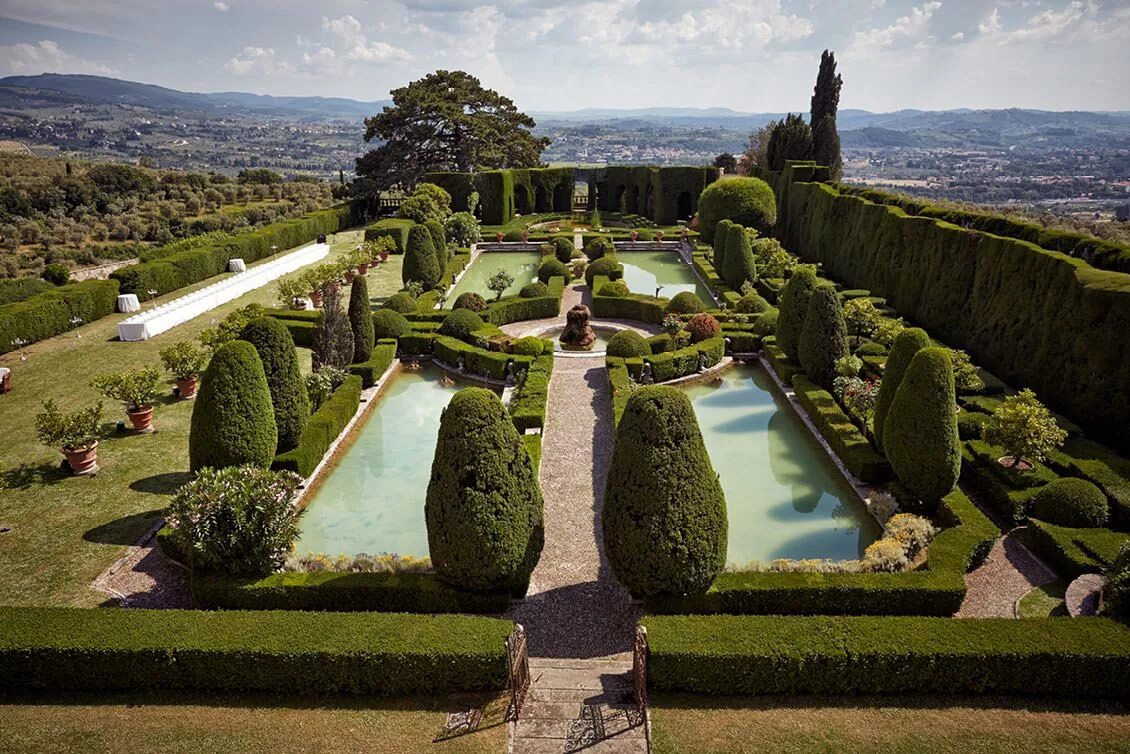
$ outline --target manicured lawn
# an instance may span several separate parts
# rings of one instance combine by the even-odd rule
[[[380,699],[309,699],[289,697],[138,694],[111,695],[0,696],[0,751],[23,754],[96,752],[110,754],[158,751],[168,754],[237,754],[247,752],[270,752],[280,754],[314,752],[380,752],[384,754],[417,754],[424,751],[440,754],[500,754],[506,751],[506,726],[502,723],[442,743],[431,743],[450,711],[464,710],[483,701],[480,697]]]
[[[848,698],[776,698],[734,699],[663,695],[652,698],[653,751],[657,754],[695,754],[883,752],[887,754],[935,754],[975,752],[979,754],[1058,754],[1064,752],[1114,753],[1130,751],[1130,707],[1113,703],[1059,703],[1034,700],[912,697],[908,699],[868,697]]]
[[[141,436],[114,432],[114,424],[125,415],[120,405],[106,402],[104,435],[99,448],[100,471],[95,477],[73,478],[59,471],[60,453],[37,442],[33,420],[45,399],[54,398],[63,410],[94,403],[98,396],[88,383],[95,374],[160,364],[157,351],[178,340],[192,338],[234,310],[252,303],[275,307],[275,285],[270,284],[146,342],[126,343],[116,341],[117,323],[126,315],[114,315],[26,348],[27,360],[22,362],[16,352],[0,356],[0,365],[13,368],[14,391],[0,396],[0,526],[12,529],[0,535],[0,590],[5,604],[96,606],[107,598],[88,586],[121,552],[124,545],[133,544],[158,518],[173,490],[185,481],[188,466],[187,439],[193,402],[173,399],[170,390],[155,410],[156,434]],[[381,299],[400,289],[401,256],[369,273],[370,296]],[[341,254],[358,244],[360,231],[337,234],[332,254]],[[188,287],[157,300],[171,300],[194,289]]]
[[[1062,580],[1057,580],[1033,589],[1021,598],[1018,607],[1019,617],[1024,618],[1059,616],[1067,616],[1067,610],[1064,600],[1067,582]]]

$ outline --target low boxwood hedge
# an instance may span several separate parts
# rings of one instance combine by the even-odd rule
[[[592,299],[593,317],[603,319],[624,319],[656,324],[662,322],[668,302],[667,298],[657,298],[645,295],[631,293],[625,296],[607,296],[600,293],[610,280],[606,275],[595,275],[591,287],[594,292]]]
[[[889,480],[893,475],[888,462],[871,444],[844,412],[830,393],[815,385],[802,374],[797,373],[792,378],[792,385],[797,398],[818,430],[851,473],[864,482],[879,483]]]
[[[461,341],[456,338],[438,334],[430,337],[432,345],[430,352],[435,358],[449,366],[455,366],[462,358],[465,371],[471,375],[484,376],[497,380],[504,380],[507,376],[506,364],[513,362],[515,372],[529,368],[535,357],[512,354],[499,351],[490,351]],[[410,336],[405,336],[400,339],[401,351],[405,353],[405,340]],[[418,356],[428,351],[415,352]]]
[[[397,341],[390,339],[382,339],[377,342],[368,361],[350,365],[348,370],[351,374],[361,378],[363,388],[373,387],[395,359],[397,354]]]
[[[653,616],[641,621],[647,627],[649,644],[648,682],[651,689],[725,695],[918,693],[1054,695],[1068,697],[1126,697],[1125,679],[1130,673],[1130,628],[1110,620],[1008,619],[957,620],[933,617],[720,616]]]
[[[552,352],[536,357],[526,372],[525,382],[509,404],[509,413],[520,434],[530,429],[542,428],[544,424],[550,376],[553,368],[554,359]]]
[[[1073,579],[1085,573],[1104,572],[1114,560],[1122,544],[1130,540],[1130,533],[1115,531],[1103,528],[1073,528],[1060,526],[1035,519],[1029,519],[1026,526],[1019,530],[1020,539],[1036,554],[1055,569],[1062,577]]]
[[[507,610],[510,600],[509,592],[469,592],[449,586],[432,573],[346,573],[319,571],[303,573],[278,573],[256,580],[244,580],[193,573],[191,587],[194,603],[205,609],[263,610],[292,610],[354,612],[362,611],[383,612],[500,614]]]
[[[116,280],[90,280],[60,286],[12,303],[0,305],[0,354],[15,350],[14,340],[18,338],[29,344],[60,334],[114,313],[120,283]],[[73,318],[79,318],[80,322],[72,324]]]
[[[206,691],[268,691],[292,694],[341,693],[382,695],[463,690],[503,689],[507,678],[504,640],[513,628],[509,621],[483,617],[392,614],[155,610],[109,610],[58,608],[1,608],[0,619],[0,686],[11,689],[110,690],[186,689]]]
[[[385,218],[365,228],[364,241],[372,241],[382,237],[391,237],[395,245],[393,253],[404,254],[407,244],[408,231],[416,223],[412,220],[399,218]]]
[[[291,450],[275,456],[270,468],[296,472],[303,477],[309,477],[322,460],[329,448],[355,414],[359,406],[363,380],[362,376],[352,375],[346,379],[322,405],[311,416],[297,446]]]

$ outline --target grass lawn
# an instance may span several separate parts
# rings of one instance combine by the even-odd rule
[[[276,307],[274,284],[270,284],[145,342],[118,342],[117,323],[126,316],[116,314],[26,348],[27,361],[21,361],[17,352],[0,356],[0,365],[12,367],[14,391],[0,396],[0,526],[12,529],[0,535],[0,592],[3,604],[97,606],[107,598],[88,586],[121,553],[123,546],[134,543],[158,518],[170,494],[187,479],[188,458],[187,439],[193,402],[174,399],[170,391],[156,407],[154,422],[158,433],[142,436],[114,432],[114,423],[126,417],[120,405],[106,402],[104,435],[99,447],[100,472],[94,477],[72,478],[59,470],[60,451],[39,444],[33,423],[44,399],[54,398],[64,411],[93,403],[99,396],[88,384],[95,374],[150,365],[160,366],[158,351],[177,340],[190,339],[237,308],[254,303]],[[399,289],[402,257],[396,256],[369,273],[370,296],[382,299]],[[360,230],[337,234],[331,254],[341,255],[360,242]],[[215,278],[157,299],[165,302],[215,281]]]
[[[944,754],[950,752],[985,754],[1060,754],[1064,752],[1112,753],[1130,751],[1130,707],[1114,703],[1076,703],[994,698],[884,697],[812,697],[712,698],[676,695],[656,695],[650,700],[655,754],[710,754],[882,752],[886,754]]]
[[[440,743],[431,743],[445,722],[446,712],[464,710],[483,701],[481,697],[371,699],[334,697],[321,699],[243,695],[138,694],[25,696],[0,695],[0,750],[14,754],[63,754],[74,752],[109,754],[158,751],[168,754],[271,752],[277,754],[316,752],[380,752],[384,754],[417,754],[424,751],[440,754],[500,754],[506,751],[506,725],[500,724]]]
[[[1047,617],[1052,616],[1068,616],[1064,599],[1068,581],[1057,580],[1041,586],[1034,588],[1020,599],[1018,607],[1019,618]]]

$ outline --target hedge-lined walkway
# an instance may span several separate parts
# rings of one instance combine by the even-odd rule
[[[980,566],[966,575],[967,593],[955,618],[1014,618],[1016,602],[1034,588],[1055,580],[1056,574],[1020,542],[1014,531],[1010,532],[995,541],[989,554]]]
[[[630,675],[632,642],[637,613],[625,589],[617,582],[603,553],[600,514],[606,475],[614,438],[610,390],[603,357],[577,358],[556,359],[550,385],[540,476],[545,504],[545,545],[526,599],[515,609],[513,618],[528,630],[532,688],[514,733],[513,752],[530,752],[647,752],[645,730],[633,716]],[[562,313],[583,300],[587,286],[567,287],[562,302]]]

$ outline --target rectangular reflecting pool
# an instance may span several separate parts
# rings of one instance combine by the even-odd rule
[[[617,258],[624,267],[624,281],[633,293],[654,295],[657,286],[661,286],[660,297],[673,298],[676,294],[686,291],[694,293],[709,306],[713,300],[708,289],[700,282],[692,266],[685,263],[678,253],[665,251],[633,251],[617,253]]]
[[[392,378],[363,422],[354,431],[351,444],[326,471],[299,520],[300,536],[295,548],[296,554],[323,553],[329,556],[388,553],[425,557],[429,553],[424,512],[424,506],[441,414],[454,392],[466,384],[444,385],[440,369],[429,367],[419,371],[401,371]]]
[[[756,560],[764,564],[779,558],[825,558],[833,560],[856,559],[879,535],[881,530],[838,469],[761,368],[735,367],[723,373],[716,381],[691,386],[685,389],[694,407],[707,449],[725,492],[729,523],[727,562],[740,566]]]
[[[490,302],[496,295],[488,287],[487,282],[498,270],[505,270],[513,276],[514,281],[502,295],[507,296],[517,294],[524,285],[536,280],[541,258],[539,252],[486,252],[478,255],[466,270],[458,282],[448,294],[443,307],[451,309],[459,295],[468,292],[477,293]]]

